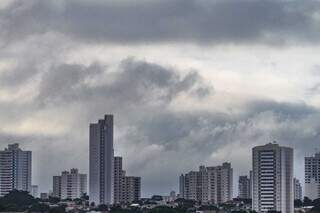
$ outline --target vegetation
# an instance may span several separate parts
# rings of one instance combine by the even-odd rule
[[[49,205],[40,203],[35,203],[37,204],[33,204],[28,210],[28,212],[37,212],[42,213],[49,212],[50,208]]]
[[[179,211],[173,208],[165,206],[161,206],[154,208],[149,212],[152,213],[178,213]]]
[[[13,190],[8,194],[1,198],[0,199],[0,207],[1,211],[8,211],[13,212],[22,211],[26,211],[31,206],[37,203],[38,201],[32,196],[28,193],[29,192],[24,191]]]

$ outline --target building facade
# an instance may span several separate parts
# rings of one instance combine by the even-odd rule
[[[123,200],[122,196],[123,192],[123,188],[124,180],[125,173],[122,168],[122,157],[116,156],[118,157],[114,157],[114,203],[118,204],[122,202]]]
[[[123,170],[122,161],[122,157],[116,156],[118,157],[114,157],[114,202],[115,204],[126,203],[130,203],[134,201],[139,200],[141,196],[141,177],[126,176],[126,172]]]
[[[124,178],[123,184],[122,199],[123,203],[131,203],[140,199],[141,195],[141,179],[140,177],[126,176]]]
[[[305,196],[308,197],[313,200],[319,198],[320,198],[320,152],[319,152],[314,155],[315,156],[305,157]]]
[[[4,196],[14,189],[19,190],[31,192],[31,182],[32,174],[31,176],[32,156],[32,151],[24,151],[19,148],[19,144],[9,144],[5,150],[0,151],[0,196]]]
[[[54,197],[61,198],[61,176],[53,176],[53,187],[52,196]]]
[[[90,202],[94,202],[96,205],[101,204],[112,204],[114,200],[113,196],[114,194],[114,164],[113,135],[113,115],[105,115],[104,119],[99,120],[97,123],[90,124],[89,143],[89,192]]]
[[[300,181],[298,179],[294,178],[294,199],[296,200],[300,200],[304,199],[302,197],[302,187]]]
[[[232,200],[233,190],[233,170],[230,163],[224,163],[220,166],[210,167],[200,166],[198,171],[192,171],[179,177],[179,181],[180,197],[187,199],[204,202],[205,203],[223,203]]]
[[[63,171],[60,176],[54,176],[53,179],[53,195],[54,197],[58,197],[62,199],[72,199],[81,198],[82,195],[87,193],[87,175],[85,174],[80,174],[77,169],[71,169],[69,173],[69,171]]]
[[[254,211],[261,212],[265,212],[272,210],[280,211],[283,213],[294,213],[293,204],[294,199],[293,184],[293,149],[288,147],[283,147],[274,143],[270,143],[265,145],[254,147],[252,151],[253,173],[253,189],[252,206]]]
[[[30,193],[34,198],[38,198],[39,194],[38,193],[38,185],[32,185],[31,188],[31,192]]]
[[[249,175],[249,177],[247,176],[239,176],[238,187],[238,197],[242,199],[251,199],[251,179]]]

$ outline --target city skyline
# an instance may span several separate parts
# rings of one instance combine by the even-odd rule
[[[87,175],[79,173],[76,168],[61,172],[61,176],[53,176],[53,189],[51,193],[41,193],[40,197],[45,194],[63,199],[76,199],[88,193],[90,201],[96,204],[110,204],[129,203],[141,199],[141,177],[127,176],[122,164],[122,157],[113,155],[113,115],[107,113],[103,119],[99,119],[97,123],[89,124],[90,136],[90,155],[95,157],[90,159],[90,169],[89,194],[87,190]],[[300,181],[293,176],[294,161],[292,148],[280,146],[274,142],[252,148],[252,171],[249,172],[249,176],[239,176],[239,189],[237,198],[244,199],[252,199],[252,208],[257,211],[275,210],[289,213],[293,212],[293,201],[297,199],[302,200],[302,187]],[[179,192],[178,197],[202,202],[204,204],[208,203],[214,204],[225,203],[235,198],[233,191],[233,184],[234,178],[231,163],[225,162],[220,166],[200,166],[198,171],[192,171],[179,176]],[[16,142],[1,151],[1,186],[6,188],[0,188],[2,196],[14,189],[27,191],[35,197],[38,193],[38,185],[31,185],[31,169],[32,165],[31,160],[32,151],[23,151]],[[318,176],[319,152],[312,156],[305,156],[305,182],[313,185],[306,187],[305,196],[314,200],[319,196],[318,187]],[[112,176],[108,184],[108,177],[96,168],[103,169],[108,174]],[[163,196],[170,201],[175,196],[175,192],[171,191],[169,196]],[[106,166],[111,156],[111,171],[106,171],[110,166]],[[12,169],[11,180],[2,178],[7,176]],[[100,180],[96,179],[98,173]],[[109,198],[105,199],[107,193]]]
[[[284,146],[292,147],[295,151],[294,177],[298,178],[304,189],[304,157],[314,155],[319,148],[320,134],[320,70],[318,53],[320,49],[319,17],[320,1],[278,0],[124,0],[27,0],[0,0],[0,7],[0,149],[4,149],[9,143],[18,142],[23,149],[33,151],[32,184],[39,184],[39,192],[48,191],[52,183],[51,177],[66,169],[75,168],[89,175],[88,124],[96,122],[105,113],[113,114],[117,121],[114,126],[115,156],[123,156],[125,167],[129,175],[142,177],[143,197],[156,193],[167,194],[172,190],[178,191],[177,176],[201,165],[219,165],[226,161],[232,162],[234,177],[248,174],[252,147],[275,141]],[[234,178],[233,194],[237,195],[237,178]]]

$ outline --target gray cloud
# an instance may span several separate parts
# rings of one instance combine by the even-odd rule
[[[310,153],[318,143],[319,139],[320,126],[318,122],[320,115],[319,110],[304,104],[284,103],[267,100],[258,100],[248,103],[242,113],[234,115],[218,113],[205,110],[195,110],[189,111],[173,110],[170,106],[179,95],[184,94],[197,101],[204,101],[203,96],[196,93],[199,88],[205,91],[206,97],[213,96],[212,87],[195,71],[182,75],[174,68],[132,59],[126,59],[115,68],[96,63],[87,66],[78,64],[56,64],[43,73],[39,88],[39,94],[29,107],[19,106],[25,115],[22,119],[34,116],[32,112],[43,111],[48,111],[51,116],[73,121],[66,132],[53,136],[37,134],[18,135],[5,133],[1,134],[2,141],[8,142],[15,141],[24,141],[23,146],[34,150],[35,160],[35,179],[45,191],[51,184],[51,176],[62,170],[71,167],[78,167],[87,173],[88,124],[95,121],[106,113],[111,113],[115,114],[116,136],[115,141],[116,153],[124,156],[125,166],[130,174],[143,176],[143,195],[150,195],[155,192],[164,194],[173,189],[177,189],[177,178],[179,173],[196,168],[201,164],[215,165],[224,160],[231,160],[235,168],[235,175],[245,173],[251,168],[247,163],[250,159],[250,151],[252,146],[265,143],[272,140],[278,140],[281,144],[293,146],[299,153]],[[237,152],[233,151],[233,155],[215,158],[216,155],[227,155],[225,149],[229,146],[239,146],[245,151],[240,162],[236,156]],[[58,114],[54,109],[62,106],[67,113]],[[61,157],[66,162],[63,166],[60,161]],[[301,157],[297,157],[298,162],[302,161]],[[74,155],[68,155],[76,150]]]
[[[37,99],[41,102],[54,102],[56,103],[68,101],[92,101],[96,99],[112,99],[114,109],[119,105],[123,105],[140,103],[152,105],[154,101],[160,104],[166,104],[172,101],[172,99],[182,93],[188,93],[193,97],[201,99],[212,92],[212,87],[206,84],[200,75],[196,72],[190,72],[185,76],[181,76],[175,69],[168,67],[163,67],[159,65],[135,60],[129,58],[121,62],[116,72],[111,71],[105,66],[98,64],[93,64],[87,67],[82,65],[72,64],[71,65],[65,64],[54,67],[43,75],[40,84],[40,93]],[[106,79],[104,84],[90,85],[85,81],[92,78]]]
[[[49,1],[33,0],[27,2],[17,1],[2,11],[0,26],[4,29],[1,33],[6,40],[19,39],[29,35],[55,31],[89,42],[143,43],[154,42],[189,42],[218,44],[223,43],[257,43],[280,44],[288,42],[307,42],[319,40],[319,22],[316,18],[316,13],[319,12],[320,5],[318,1],[278,1],[274,0],[262,1],[242,1],[230,0],[222,1],[170,0],[140,1],[136,2],[128,1],[79,1],[75,0],[69,1]]]

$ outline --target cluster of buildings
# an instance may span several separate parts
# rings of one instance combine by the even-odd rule
[[[68,171],[64,171],[58,176],[53,176],[52,192],[51,196],[63,199],[73,199],[78,198],[88,193],[90,202],[96,205],[103,204],[114,204],[131,203],[141,198],[141,177],[128,176],[123,168],[123,159],[119,156],[114,156],[113,139],[113,115],[105,115],[105,117],[90,125],[89,138],[89,182],[86,174],[79,173],[78,169],[72,169]],[[280,146],[274,142],[261,146],[257,146],[252,149],[252,171],[247,175],[238,177],[238,198],[245,199],[252,199],[252,209],[258,212],[266,212],[270,210],[280,211],[284,213],[292,213],[295,199],[302,199],[302,189],[300,181],[293,177],[294,158],[292,148]],[[233,169],[230,163],[226,162],[218,166],[200,166],[198,171],[191,171],[179,177],[179,196],[172,192],[169,196],[165,196],[165,201],[173,201],[178,197],[210,204],[221,204],[232,200],[233,192]],[[38,185],[31,185],[32,153],[21,149],[18,144],[10,144],[4,150],[0,151],[0,196],[4,196],[14,189],[30,192],[33,196],[38,197]],[[320,197],[320,152],[313,156],[305,157],[305,196],[313,200]],[[47,198],[48,194],[42,193],[41,198]]]
[[[122,167],[122,157],[114,156],[113,141],[113,115],[105,115],[104,119],[99,120],[97,123],[90,124],[89,155],[89,195],[90,201],[96,205],[103,204],[111,204],[130,203],[140,199],[141,195],[141,177],[127,176],[125,171]],[[4,196],[14,189],[31,192],[29,193],[35,197],[38,197],[38,185],[32,185],[32,152],[22,150],[18,144],[10,144],[4,150],[0,151],[0,196]],[[69,171],[64,171],[58,176],[53,176],[52,183],[52,193],[41,193],[40,196],[42,199],[46,199],[50,196],[62,199],[74,199],[79,198],[83,195],[88,194],[87,175],[79,173],[78,169],[73,168]]]
[[[233,170],[230,163],[224,163],[220,166],[212,167],[199,166],[199,171],[191,171],[188,173],[180,176],[179,181],[180,196],[183,198],[193,200],[204,202],[213,203],[223,203],[231,200],[233,195],[233,187],[232,189],[233,181]]]
[[[126,172],[122,168],[122,157],[114,157],[113,140],[113,115],[105,115],[104,119],[100,119],[97,123],[90,124],[89,143],[89,194],[90,202],[94,202],[96,204],[106,204],[129,203],[140,199],[141,195],[141,177],[126,176]]]
[[[293,156],[293,149],[289,147],[284,147],[274,143],[270,143],[262,146],[257,146],[252,149],[252,169],[248,176],[240,176],[238,182],[238,198],[245,199],[252,199],[252,209],[258,212],[267,212],[270,210],[280,211],[284,213],[290,213],[294,212],[294,199],[302,200],[302,188],[299,180],[293,177],[293,171],[294,163]],[[232,168],[230,163],[223,163],[221,166],[211,167],[200,166],[199,171],[191,171],[186,174],[182,174],[179,179],[180,197],[197,201],[202,203],[215,204],[221,204],[232,200],[233,183]],[[313,200],[320,197],[320,152],[314,156],[305,158],[305,195]]]

